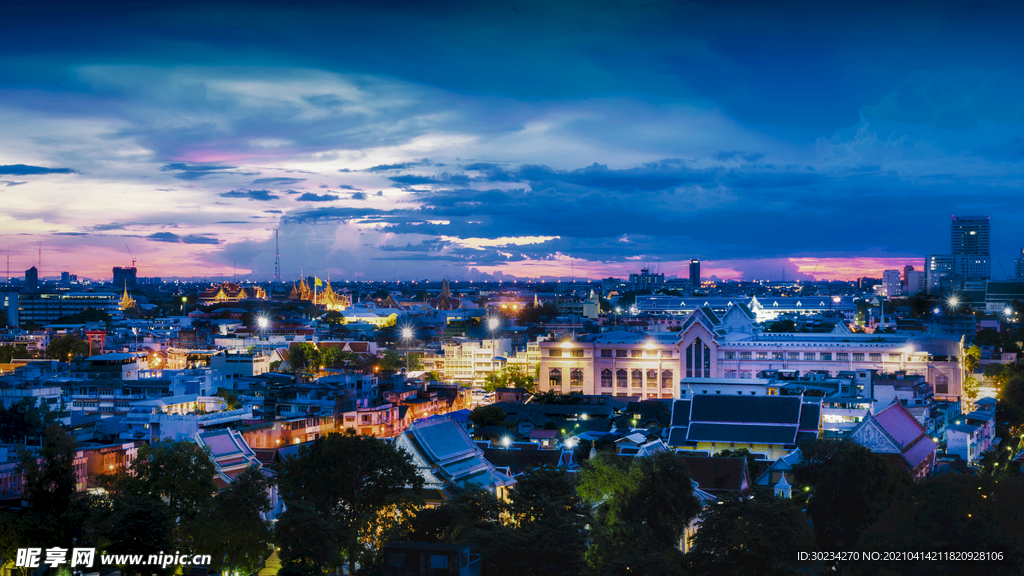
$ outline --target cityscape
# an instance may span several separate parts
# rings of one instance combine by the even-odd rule
[[[232,3],[14,3],[0,24],[0,229],[6,271],[0,279],[0,576],[356,576],[1024,574],[1024,205],[1020,201],[1023,130],[1020,9],[952,4],[669,3]]]

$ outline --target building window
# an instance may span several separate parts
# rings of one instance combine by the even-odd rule
[[[625,358],[629,355],[627,350],[621,350],[621,349],[615,351],[615,357],[618,358]]]
[[[852,356],[853,361],[863,361],[864,359],[864,353],[853,353]]]
[[[443,555],[430,555],[430,568],[433,570],[438,569],[442,569],[446,570],[448,567],[448,557]]]
[[[945,374],[940,374],[935,377],[934,381],[935,385],[935,393],[940,394],[948,394],[949,392],[948,378]]]
[[[736,358],[736,353],[733,351],[725,351],[724,354],[724,359],[727,360],[735,360]]]
[[[601,357],[604,358],[611,358],[613,355],[613,351],[609,349],[602,349],[601,352]]]
[[[751,377],[751,372],[749,371],[742,371],[740,377],[742,379],[750,379]]]
[[[656,350],[647,350],[645,356],[648,358],[657,358],[658,354]]]
[[[893,362],[897,362],[901,361],[901,354],[897,353],[890,353],[889,356],[889,361]]]
[[[675,356],[674,355],[673,351],[668,350],[664,350],[662,351],[661,352],[661,357],[664,358],[672,358]]]
[[[800,353],[798,352],[789,352],[788,355],[789,360],[799,360],[800,358]]]
[[[727,370],[723,373],[725,374],[725,378],[736,378],[738,373],[734,370]]]
[[[662,388],[672,388],[674,383],[673,374],[672,370],[662,370]]]
[[[783,360],[784,358],[784,353],[779,351],[775,351],[777,352],[772,352],[772,358],[775,360]]]
[[[849,353],[836,353],[836,360],[839,361],[848,361],[849,359]]]
[[[657,370],[647,370],[647,387],[657,387],[658,383],[658,377]]]
[[[634,358],[642,358],[643,356],[643,350],[631,350],[631,357]]]
[[[404,566],[404,553],[388,553],[388,564],[391,566]]]
[[[582,350],[572,350],[571,353],[571,357],[577,358],[581,358],[585,357],[585,355],[584,350],[580,349]]]
[[[575,368],[570,371],[570,386],[575,387],[582,387],[583,383],[583,373],[582,369]]]
[[[832,359],[832,353],[821,353],[821,358],[819,358],[823,361],[831,361]]]
[[[870,361],[875,362],[880,362],[881,360],[881,353],[870,353],[869,355]]]
[[[631,375],[632,386],[637,387],[642,387],[643,383],[643,375],[642,371],[638,369],[633,369]]]
[[[743,360],[750,360],[751,358],[751,352],[747,351],[743,351],[745,352],[740,352],[740,359]]]
[[[561,373],[560,369],[556,368],[549,369],[549,387],[561,387]]]
[[[756,359],[759,360],[765,360],[769,357],[766,351],[759,351],[757,352],[756,353]]]
[[[627,379],[627,371],[624,369],[620,369],[616,371],[616,381],[618,387],[627,387],[628,384]]]
[[[611,369],[605,369],[601,371],[601,387],[613,387],[613,377]]]
[[[550,349],[549,352],[549,357],[562,357],[562,350],[560,349]]]
[[[816,358],[816,353],[812,352],[805,352],[804,355],[804,360],[815,360]]]

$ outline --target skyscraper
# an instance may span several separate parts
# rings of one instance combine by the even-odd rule
[[[1024,248],[1021,248],[1021,255],[1015,262],[1015,277],[1019,279],[1024,279]]]
[[[38,291],[39,287],[39,281],[38,272],[37,268],[33,266],[29,269],[25,271],[25,286],[27,291]]]
[[[113,267],[113,275],[112,284],[117,288],[132,290],[136,289],[137,283],[137,268],[133,267]]]
[[[690,260],[689,270],[691,286],[692,290],[698,290],[701,288],[700,271],[700,263],[699,259],[694,258]]]
[[[955,267],[955,274],[969,280],[979,280],[991,278],[990,229],[990,218],[986,216],[953,216],[951,227],[951,244]]]

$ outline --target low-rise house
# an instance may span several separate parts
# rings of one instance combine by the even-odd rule
[[[397,542],[384,546],[384,576],[480,576],[480,555],[470,554],[470,546],[461,544],[444,544],[413,542]]]
[[[754,483],[751,479],[746,457],[716,457],[688,456],[682,455],[681,459],[690,467],[691,478],[696,481],[700,489],[714,495],[733,494],[739,496],[745,496],[752,492]]]

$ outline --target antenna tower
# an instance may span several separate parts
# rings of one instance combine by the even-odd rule
[[[279,229],[275,227],[275,282],[280,282],[281,280],[280,260],[279,241]]]

